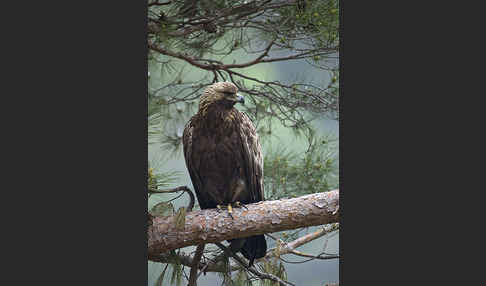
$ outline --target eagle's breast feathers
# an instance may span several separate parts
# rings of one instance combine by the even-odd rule
[[[250,203],[263,200],[263,160],[257,133],[249,117],[245,114],[235,109],[220,113],[212,113],[205,116],[197,114],[189,121],[184,130],[183,138],[185,159],[201,208],[209,208],[214,207],[218,204],[222,205],[239,201],[243,203]]]

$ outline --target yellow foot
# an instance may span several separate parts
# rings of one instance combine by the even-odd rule
[[[224,209],[227,209],[229,216],[233,219],[234,219],[233,214],[232,216],[234,206],[236,208],[244,207],[242,208],[248,209],[247,207],[242,204],[238,201],[232,204],[231,203],[226,206],[218,205],[216,206],[219,212],[220,212]]]
[[[247,210],[249,209],[244,205],[242,204],[238,201],[237,200],[234,204],[234,207],[243,208],[245,208]]]
[[[216,206],[218,210],[218,212],[220,212],[224,209],[227,209],[229,214],[232,219],[234,219],[234,217],[232,215],[232,208],[231,204],[229,204],[226,206],[218,205]]]

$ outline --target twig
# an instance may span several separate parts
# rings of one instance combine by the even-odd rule
[[[196,286],[197,284],[197,279],[198,277],[197,272],[199,265],[204,249],[205,244],[201,244],[197,246],[196,251],[194,255],[193,262],[193,264],[191,268],[189,281],[188,286]]]
[[[338,255],[334,255],[322,256],[322,254],[317,255],[313,255],[301,252],[296,250],[293,250],[289,252],[291,253],[299,256],[306,257],[314,259],[322,259],[320,260],[335,259],[340,258],[340,256]]]
[[[284,281],[278,277],[274,275],[268,273],[264,273],[257,270],[253,267],[249,267],[243,260],[221,243],[217,242],[216,245],[224,251],[227,255],[232,257],[235,261],[242,266],[247,270],[257,276],[261,279],[268,279],[277,282],[281,285],[285,285],[284,286],[288,285],[295,286],[295,285],[287,281]]]
[[[173,193],[183,191],[189,194],[190,200],[189,204],[187,208],[187,212],[193,211],[191,210],[193,209],[195,202],[195,197],[191,190],[186,186],[181,186],[173,189],[159,190],[149,188],[148,191],[149,194],[160,193]]]
[[[148,4],[148,7],[156,5],[157,6],[167,5],[172,3],[172,1],[170,1],[162,3],[158,2],[158,0],[154,2]]]

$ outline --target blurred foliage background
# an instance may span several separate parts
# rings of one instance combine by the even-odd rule
[[[231,81],[237,85],[246,102],[236,107],[250,116],[258,130],[264,153],[264,180],[266,200],[297,196],[339,188],[338,124],[339,114],[339,1],[223,1],[191,0],[159,2],[148,2],[148,102],[149,189],[157,191],[186,185],[193,190],[182,153],[182,132],[185,124],[197,110],[198,99],[205,87],[217,81]],[[306,260],[288,254],[285,259],[259,265],[260,269],[284,278],[297,285],[321,285],[338,282],[338,260]],[[186,285],[185,277],[190,271],[179,264],[149,263],[149,285]],[[186,193],[156,193],[150,192],[148,210],[157,215],[172,215],[189,202]],[[248,274],[240,271],[225,278],[219,274],[209,273],[198,278],[198,285],[248,285]],[[328,252],[338,254],[338,230],[299,248],[310,253]],[[294,231],[271,234],[283,241],[290,241],[318,228],[313,227]],[[253,281],[253,285],[270,285],[268,281]],[[214,247],[207,246],[205,256],[216,251]],[[269,248],[275,247],[275,240],[267,238]],[[178,250],[191,254],[194,246]]]

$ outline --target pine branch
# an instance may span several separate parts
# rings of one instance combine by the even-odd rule
[[[148,228],[148,253],[149,259],[169,250],[205,243],[213,243],[236,238],[240,238],[274,232],[337,222],[339,217],[339,189],[329,192],[306,195],[297,198],[272,201],[265,201],[247,205],[247,209],[243,208],[237,208],[233,210],[233,220],[225,211],[221,212],[216,209],[208,209],[187,213],[183,230],[178,230],[175,221],[175,216],[163,217],[153,217],[152,224]]]
[[[199,267],[199,263],[203,254],[204,249],[205,245],[203,244],[201,244],[197,246],[195,254],[193,260],[193,264],[190,272],[190,276],[188,286],[197,286],[197,271]]]
[[[298,238],[291,242],[285,243],[281,242],[281,245],[278,250],[276,248],[268,250],[267,254],[264,258],[269,258],[283,255],[291,253],[300,256],[304,256],[303,253],[296,251],[295,249],[303,245],[323,236],[339,228],[339,224],[337,223],[328,226],[312,233],[308,234]],[[305,257],[310,257],[309,255]],[[330,259],[329,257],[325,259]],[[314,257],[316,256],[311,256]]]
[[[236,254],[220,243],[219,242],[215,244],[224,251],[227,255],[232,257],[237,263],[247,270],[261,279],[266,279],[274,281],[279,283],[280,286],[295,286],[295,285],[287,281],[283,281],[283,280],[276,276],[271,274],[258,271],[255,267],[249,267],[249,265],[245,262]]]
[[[163,193],[173,193],[182,191],[187,193],[189,196],[190,201],[187,208],[187,211],[192,211],[193,206],[194,208],[195,199],[194,195],[187,186],[181,186],[173,189],[163,190],[148,189],[148,193],[150,194]]]
[[[323,229],[300,237],[286,244],[282,244],[278,252],[279,256],[290,254],[300,255],[294,252],[296,248],[301,246],[338,229],[340,224],[335,223],[334,224],[326,225]],[[156,257],[151,257],[150,260],[155,262],[171,264],[177,262],[185,266],[192,267],[194,264],[194,258],[184,252],[180,252],[176,255],[171,254],[170,252],[165,252]],[[221,261],[213,260],[208,261],[199,263],[198,268],[200,271],[199,275],[204,272],[226,272],[228,269]],[[266,256],[255,261],[255,264],[276,257],[276,248],[268,249]],[[238,265],[232,264],[228,267],[231,272],[240,270],[244,268]],[[340,257],[334,256],[326,259],[335,259]],[[275,239],[272,235],[266,234]]]

